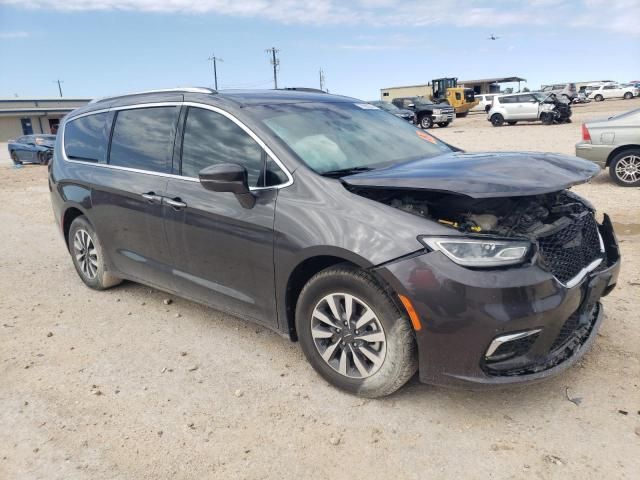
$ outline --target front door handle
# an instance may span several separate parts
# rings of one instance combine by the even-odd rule
[[[162,196],[158,195],[157,195],[153,192],[147,192],[140,195],[150,203],[161,203],[162,199]]]
[[[164,202],[168,205],[177,210],[185,208],[187,204],[183,202],[178,198],[170,199],[172,198],[168,198],[164,197]]]

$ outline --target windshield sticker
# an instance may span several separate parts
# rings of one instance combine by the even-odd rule
[[[421,130],[416,130],[416,134],[421,138],[428,141],[433,144],[437,144],[437,142],[435,138],[427,133]]]
[[[356,103],[354,105],[362,109],[369,110],[379,110],[379,108],[374,105],[373,105],[366,103]]]

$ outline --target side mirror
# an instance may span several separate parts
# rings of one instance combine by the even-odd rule
[[[246,168],[237,164],[220,164],[207,167],[199,171],[199,181],[205,189],[218,192],[227,192],[234,193],[236,197],[244,208],[252,208],[255,204],[255,198],[248,188],[248,176]]]

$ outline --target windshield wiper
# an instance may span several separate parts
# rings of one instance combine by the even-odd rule
[[[359,167],[352,167],[341,169],[332,170],[322,173],[321,175],[329,177],[339,178],[345,176],[357,173],[370,171],[375,169],[371,167],[357,166]]]

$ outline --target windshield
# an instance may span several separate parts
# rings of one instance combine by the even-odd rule
[[[372,102],[372,105],[374,105],[388,112],[394,111],[393,112],[400,110],[398,107],[393,104],[385,102]]]
[[[413,99],[414,103],[418,105],[433,105],[433,102],[423,97],[416,97],[414,98]]]
[[[321,174],[337,170],[360,168],[376,168],[419,158],[431,157],[452,151],[447,145],[428,134],[412,126],[407,122],[367,103],[321,103],[282,104],[252,107],[267,127],[272,132],[291,148],[300,159],[313,170]]]

